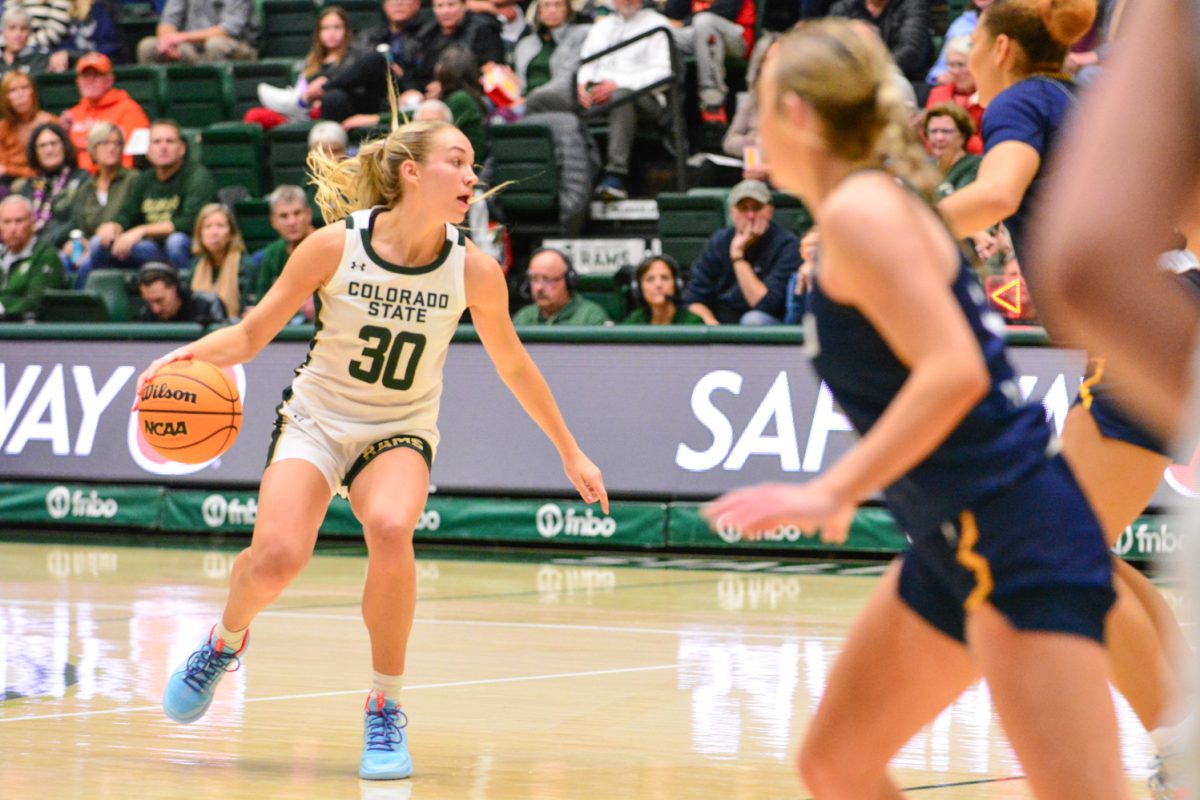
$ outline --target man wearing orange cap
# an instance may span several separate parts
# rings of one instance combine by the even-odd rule
[[[76,81],[81,97],[80,102],[63,113],[61,121],[79,155],[79,166],[95,173],[96,169],[87,150],[87,139],[92,126],[99,121],[111,122],[122,130],[126,142],[130,141],[133,130],[149,128],[149,119],[142,107],[124,90],[115,88],[113,70],[110,59],[105,54],[93,52],[80,57],[76,65]],[[123,161],[126,167],[133,167],[132,155],[126,154]]]

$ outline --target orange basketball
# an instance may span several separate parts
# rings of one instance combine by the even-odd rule
[[[235,382],[219,368],[205,361],[185,360],[166,365],[147,383],[139,401],[139,429],[146,442],[158,453],[169,460],[189,464],[201,463],[221,455],[233,444],[242,423],[242,406]]]

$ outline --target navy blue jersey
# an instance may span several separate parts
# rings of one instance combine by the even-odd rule
[[[986,299],[964,256],[951,289],[982,351],[991,379],[987,394],[930,455],[884,491],[886,501],[903,528],[911,532],[935,529],[942,521],[955,518],[960,511],[1018,481],[1045,462],[1050,433],[1041,404],[1024,404],[1005,352],[1003,319],[987,308]],[[805,324],[805,342],[817,373],[828,385],[853,427],[862,435],[871,429],[906,381],[910,374],[869,320],[856,309],[830,300],[821,290],[819,277],[809,295]]]
[[[981,125],[985,154],[1001,143],[1012,141],[1022,142],[1036,150],[1040,157],[1039,167],[1017,210],[1005,223],[1011,235],[1016,253],[1023,270],[1029,270],[1031,266],[1026,256],[1026,228],[1046,177],[1048,162],[1076,100],[1074,96],[1075,86],[1072,82],[1054,77],[1036,75],[1025,79],[1005,89],[986,108]]]

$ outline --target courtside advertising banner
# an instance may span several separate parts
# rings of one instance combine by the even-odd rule
[[[610,493],[625,498],[704,500],[736,486],[767,480],[805,481],[821,473],[851,446],[855,438],[826,388],[819,383],[798,346],[755,344],[532,343],[527,346],[547,379],[572,430],[588,455],[602,468]],[[0,351],[0,480],[34,480],[150,483],[169,486],[208,485],[244,490],[258,486],[278,403],[308,348],[304,342],[271,343],[252,363],[229,370],[243,396],[244,424],[236,442],[224,456],[202,465],[169,463],[145,446],[131,408],[136,377],[149,362],[175,345],[163,342],[5,340]],[[501,383],[480,344],[456,341],[446,363],[440,425],[442,437],[431,477],[438,492],[566,497],[572,493],[555,450]],[[1045,347],[1012,347],[1021,393],[1031,402],[1042,403],[1059,431],[1076,394],[1086,361],[1080,352]],[[1155,500],[1159,504],[1195,492],[1195,460],[1169,468]],[[380,430],[380,438],[404,432]]]

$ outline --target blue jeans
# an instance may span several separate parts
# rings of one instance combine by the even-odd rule
[[[761,310],[752,309],[744,313],[739,320],[739,325],[750,326],[777,325],[781,324],[781,320]]]
[[[80,264],[79,271],[81,284],[86,278],[86,273],[94,269],[126,268],[137,269],[147,262],[154,261],[167,262],[184,272],[190,265],[192,258],[191,247],[192,241],[190,236],[181,232],[174,232],[165,239],[165,249],[158,240],[146,238],[134,245],[125,260],[118,260],[112,254],[111,249],[102,247],[96,237],[91,238],[91,257]]]

